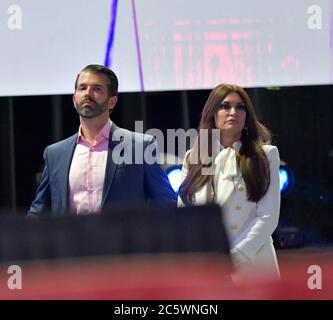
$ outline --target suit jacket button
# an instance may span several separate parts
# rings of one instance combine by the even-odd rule
[[[236,230],[238,227],[238,225],[237,224],[233,224],[230,226],[232,230]]]
[[[235,206],[235,210],[240,211],[241,210],[241,206],[242,205],[238,204]]]

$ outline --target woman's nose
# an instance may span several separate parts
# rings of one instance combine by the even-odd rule
[[[231,113],[229,114],[233,114],[237,113],[237,108],[234,106],[231,107],[229,112]]]

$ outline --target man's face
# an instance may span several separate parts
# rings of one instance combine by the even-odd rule
[[[79,115],[84,118],[95,118],[103,114],[108,117],[111,109],[115,106],[117,99],[116,97],[109,97],[107,85],[107,77],[103,74],[98,74],[90,72],[82,72],[79,76],[76,91],[73,97],[74,105]]]

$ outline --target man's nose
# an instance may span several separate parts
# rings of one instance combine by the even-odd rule
[[[91,87],[87,87],[85,91],[85,96],[89,96],[90,98],[92,95],[92,88]]]

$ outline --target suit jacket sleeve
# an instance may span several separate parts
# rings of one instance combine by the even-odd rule
[[[49,176],[48,169],[48,165],[47,154],[48,148],[46,148],[43,155],[45,165],[43,171],[41,175],[40,182],[38,188],[36,192],[36,196],[28,212],[28,216],[33,216],[40,215],[42,212],[50,209],[51,202],[50,199],[51,198],[50,193]]]
[[[165,207],[176,207],[177,201],[177,197],[171,186],[168,178],[164,170],[158,162],[159,157],[158,148],[156,142],[153,137],[149,142],[147,146],[143,152],[151,154],[155,161],[151,161],[154,163],[148,163],[145,156],[144,169],[144,182],[145,192],[147,196],[155,205]]]
[[[280,191],[279,168],[280,162],[278,150],[275,146],[264,146],[269,163],[270,169],[270,185],[267,192],[260,200],[257,204],[256,217],[242,233],[242,234],[237,237],[233,243],[235,248],[236,248],[246,255],[249,259],[253,261],[258,251],[270,238],[270,237],[276,228],[278,224],[280,208]]]

